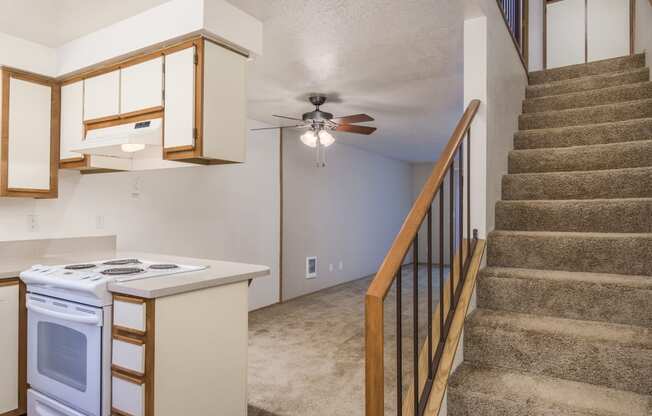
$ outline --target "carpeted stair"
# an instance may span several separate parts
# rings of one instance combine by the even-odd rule
[[[509,155],[509,171],[502,181],[502,200],[496,204],[496,230],[489,235],[487,266],[482,272],[477,287],[478,308],[466,321],[464,343],[464,361],[451,378],[448,391],[448,415],[453,416],[652,416],[652,85],[643,54],[532,73],[514,141],[515,149]]]

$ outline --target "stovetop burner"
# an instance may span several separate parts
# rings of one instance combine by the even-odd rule
[[[65,269],[70,270],[81,270],[88,269],[96,267],[96,265],[94,264],[89,264],[78,264],[68,265],[64,267]]]
[[[104,270],[101,273],[105,275],[129,275],[144,272],[144,269],[136,267],[120,267],[118,268],[112,268]]]
[[[104,262],[103,265],[115,265],[117,266],[124,265],[141,264],[141,261],[137,259],[115,259],[117,260],[112,260]]]
[[[174,264],[153,264],[149,266],[149,269],[156,270],[166,270],[175,269],[179,267],[178,265]]]

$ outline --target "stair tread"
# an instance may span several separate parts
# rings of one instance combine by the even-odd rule
[[[612,79],[629,75],[642,74],[649,74],[649,68],[645,67],[620,71],[584,76],[576,78],[545,83],[541,84],[529,85],[526,87],[527,93],[536,93],[560,87],[578,85],[584,82],[599,81],[607,81]],[[530,98],[536,98],[566,94],[568,92],[564,92],[560,93],[553,93]],[[592,87],[587,89],[574,91],[574,92],[587,91],[594,89]],[[621,84],[625,86],[629,84]]]
[[[472,395],[479,395],[489,400],[503,400],[524,406],[528,409],[537,408],[556,415],[576,415],[576,410],[588,415],[621,416],[641,416],[650,415],[652,410],[652,397],[590,384],[492,367],[476,367],[465,363],[457,369],[452,378],[450,387],[453,394]],[[545,413],[532,413],[537,415]]]
[[[479,308],[475,311],[470,319],[469,324],[476,328],[483,327],[498,328],[502,330],[523,331],[565,336],[572,338],[580,338],[594,342],[624,345],[636,348],[650,349],[652,354],[652,329],[633,325],[581,320],[539,315],[484,309]]]
[[[562,281],[566,282],[571,281],[595,284],[644,289],[652,290],[652,276],[634,275],[627,275],[604,273],[576,272],[553,270],[501,267],[486,267],[482,272],[483,276],[498,278],[503,278],[533,280]]]
[[[538,71],[530,72],[529,75],[530,85],[539,85],[548,82],[575,79],[590,75],[618,72],[630,68],[639,68],[645,66],[645,53],[629,55],[597,61]]]
[[[564,114],[569,114],[590,111],[597,111],[604,108],[613,107],[624,107],[638,104],[642,106],[647,105],[652,105],[652,98],[646,98],[644,99],[632,100],[615,103],[597,105],[595,106],[575,108],[545,111],[534,113],[523,113],[519,116],[524,119],[537,118],[541,118],[546,116]],[[593,123],[581,125],[568,126],[566,127],[588,126],[595,125]],[[613,122],[608,122],[606,123],[595,123],[596,124],[608,124]],[[529,129],[524,129],[522,131],[526,131]],[[541,130],[539,129],[531,129],[534,130]]]
[[[599,238],[652,238],[652,233],[612,233],[590,232],[571,232],[549,231],[523,231],[501,230],[493,230],[490,234],[495,236],[504,235],[515,235],[535,237],[550,237],[555,236],[576,237]]]
[[[612,105],[618,103],[651,98],[652,90],[652,81],[646,81],[642,82],[634,83],[606,87],[549,96],[530,98],[525,99],[523,103],[524,114],[536,114],[552,110],[537,109],[536,106],[553,105],[559,109],[574,109],[594,107],[598,105]]]

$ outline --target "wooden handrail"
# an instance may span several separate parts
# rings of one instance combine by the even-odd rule
[[[461,118],[440,158],[434,167],[431,174],[417,199],[414,203],[390,249],[368,289],[366,296],[381,299],[385,298],[394,280],[399,267],[402,263],[430,207],[439,188],[444,181],[446,173],[454,158],[456,152],[469,129],[480,105],[480,100],[472,100]]]
[[[390,249],[368,289],[365,298],[365,411],[367,416],[379,416],[384,414],[384,301],[410,248],[413,243],[438,191],[443,187],[445,177],[451,169],[458,151],[465,137],[470,130],[472,122],[480,106],[480,100],[472,100],[463,114],[442,154],[433,169],[420,194],[414,203]],[[451,251],[453,249],[451,233]]]

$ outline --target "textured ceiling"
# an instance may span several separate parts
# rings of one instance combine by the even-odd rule
[[[305,98],[308,92],[324,92],[340,101],[324,105],[323,110],[342,115],[365,112],[378,120],[372,124],[380,129],[369,137],[338,132],[337,140],[394,158],[410,161],[428,161],[436,159],[462,112],[463,100],[463,39],[464,1],[449,0],[228,0],[234,5],[264,22],[264,56],[256,58],[250,65],[249,90],[249,112],[251,117],[276,125],[280,123],[271,114],[298,116],[312,108]]]
[[[51,47],[56,47],[76,38],[92,32],[166,2],[168,0],[0,0],[0,31],[4,33],[45,45]]]

